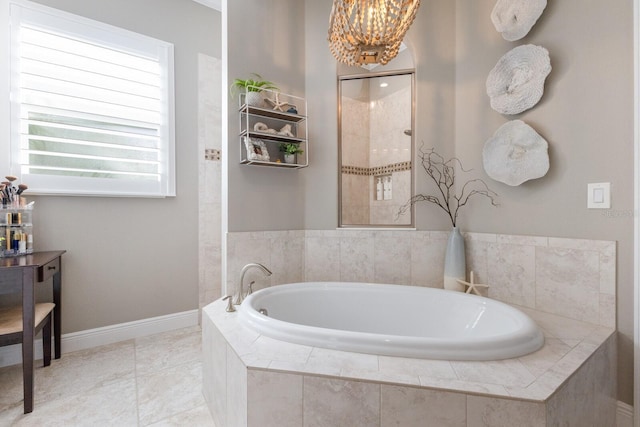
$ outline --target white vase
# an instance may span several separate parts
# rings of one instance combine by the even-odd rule
[[[458,279],[465,280],[466,276],[466,265],[464,239],[457,227],[453,227],[448,239],[445,256],[444,275],[444,288],[448,290],[459,291],[465,291],[464,286],[457,282]]]
[[[245,103],[250,106],[259,107],[263,107],[264,105],[264,100],[263,96],[261,92],[250,91],[245,93]]]
[[[296,155],[294,154],[286,154],[285,152],[284,159],[285,163],[290,164],[295,164],[296,162]]]

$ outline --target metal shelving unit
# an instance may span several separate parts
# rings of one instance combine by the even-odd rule
[[[263,90],[264,97],[272,101],[260,106],[248,105],[246,101],[246,94],[240,94],[239,118],[240,122],[240,163],[248,165],[267,166],[279,168],[298,169],[308,167],[309,151],[306,110],[307,111],[306,99],[287,94],[270,90]],[[279,151],[280,143],[292,143],[298,145],[304,153],[296,154],[296,163],[285,163],[284,154]]]

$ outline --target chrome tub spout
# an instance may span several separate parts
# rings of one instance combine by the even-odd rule
[[[241,273],[238,292],[236,299],[234,303],[236,305],[240,305],[243,301],[246,296],[244,290],[244,278],[247,271],[253,268],[257,268],[266,276],[270,276],[272,273],[268,268],[263,265],[259,263],[249,263],[242,268]]]

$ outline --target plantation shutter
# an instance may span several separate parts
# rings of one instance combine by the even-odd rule
[[[49,194],[127,195],[132,196],[166,196],[175,195],[173,123],[173,50],[170,44],[83,18],[21,2],[12,6],[12,170],[35,192]]]

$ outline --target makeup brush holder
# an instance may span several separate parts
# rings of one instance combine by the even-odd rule
[[[24,255],[33,253],[33,227],[32,222],[33,202],[26,206],[17,206],[5,205],[0,207],[0,258]]]

